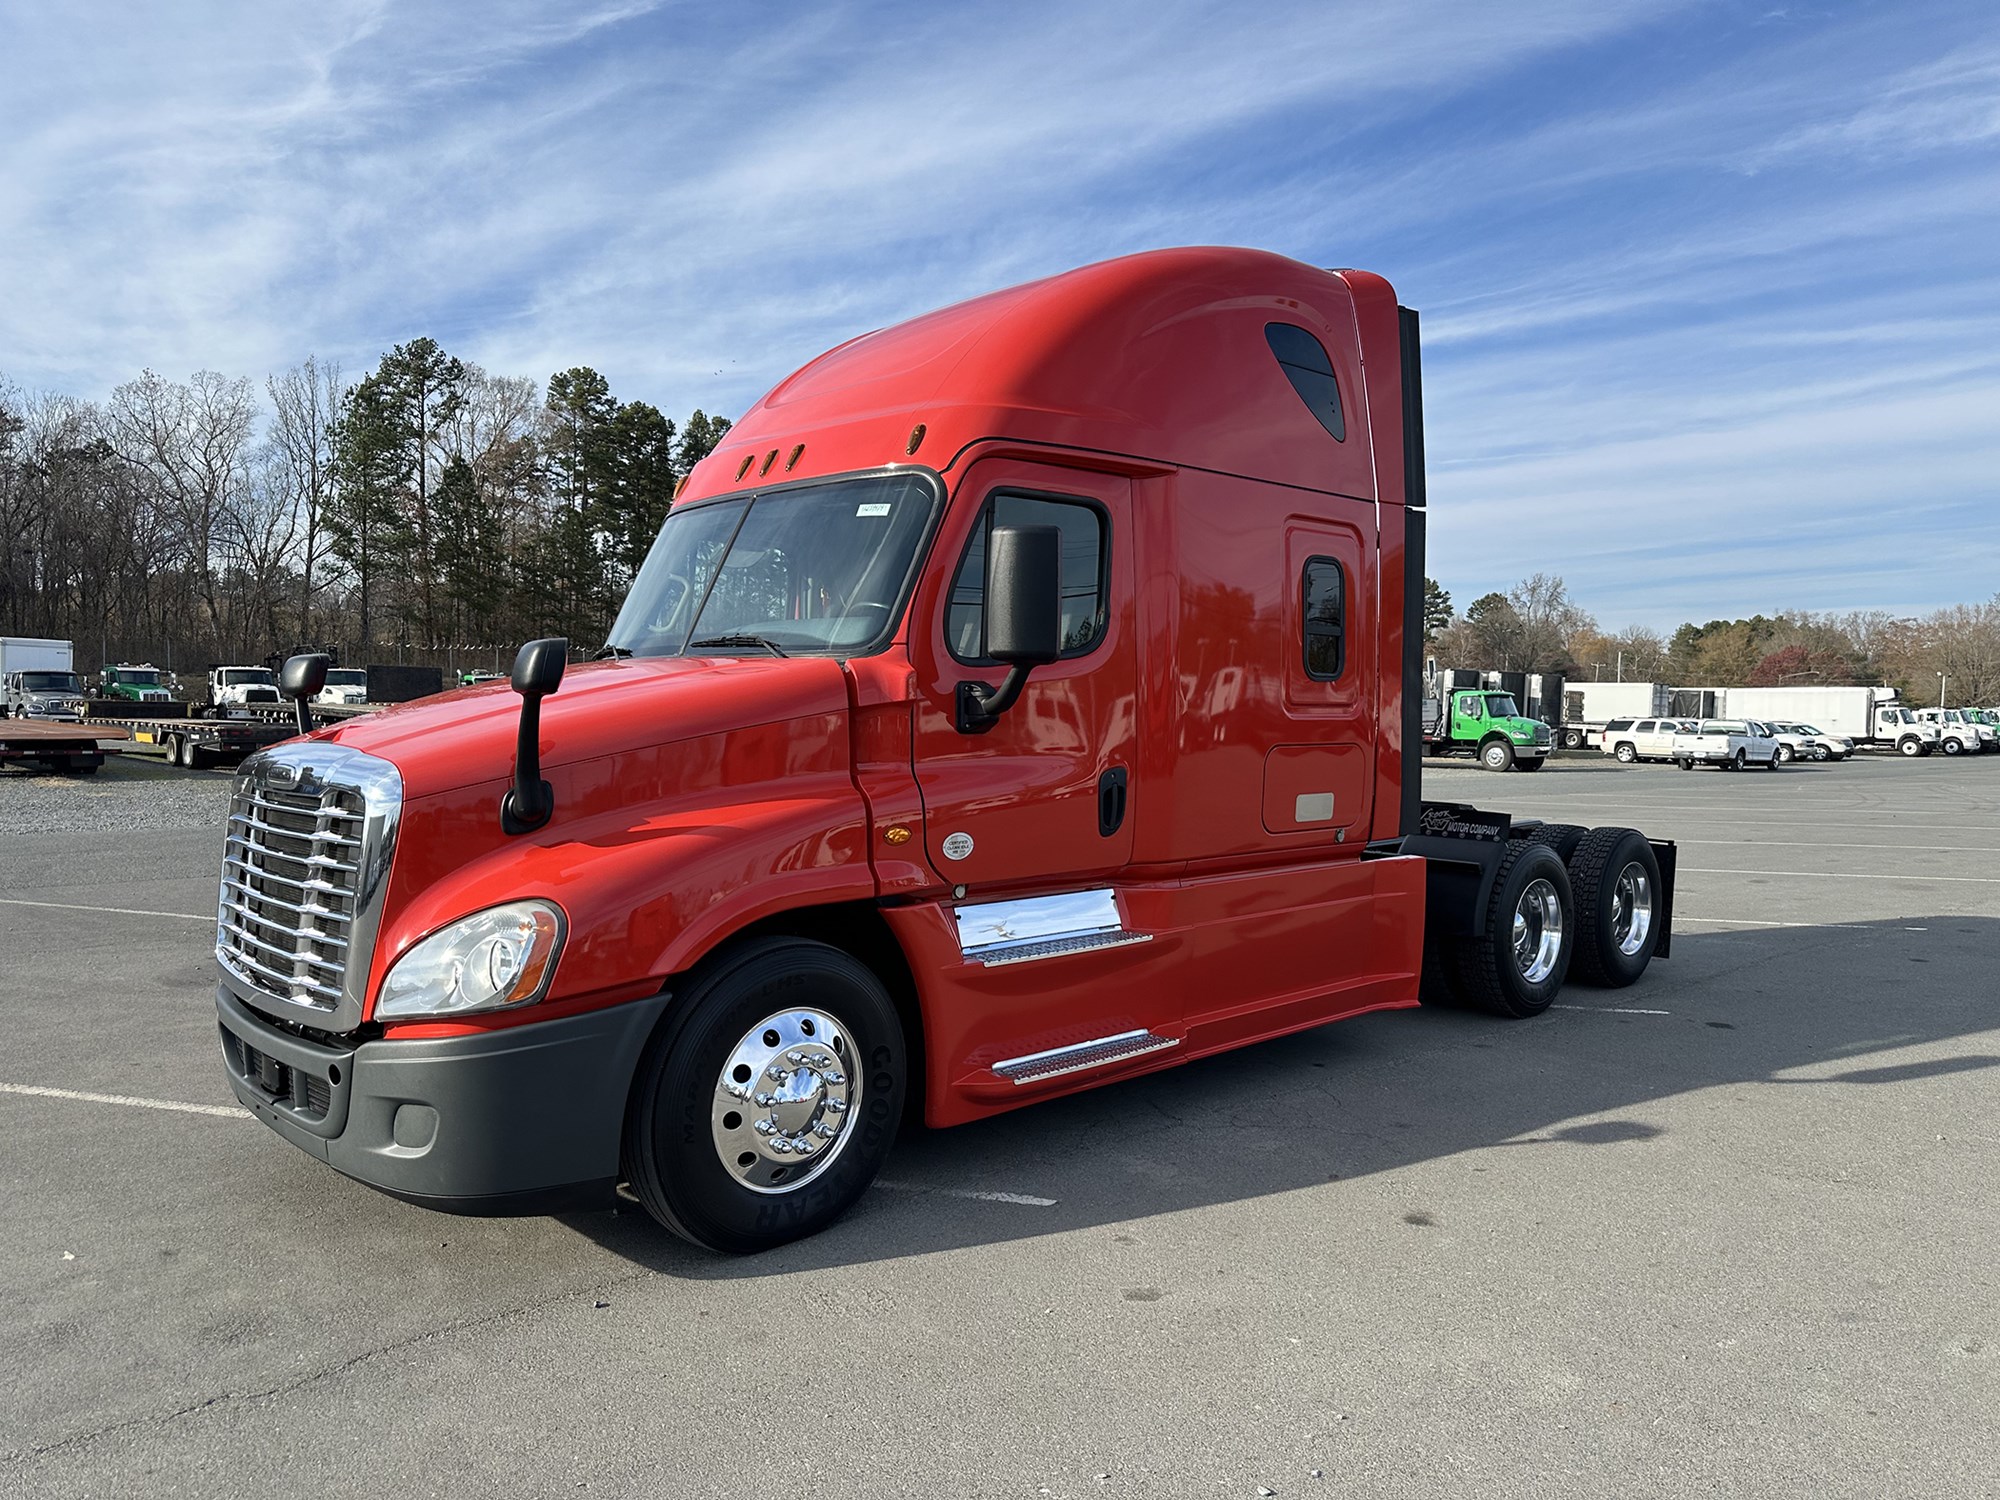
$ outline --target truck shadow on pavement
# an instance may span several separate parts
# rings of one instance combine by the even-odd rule
[[[1494,1149],[1645,1150],[1666,1131],[1644,1115],[1646,1104],[1721,1086],[1899,1087],[2000,1065],[2000,1049],[1964,1051],[1949,1044],[2000,1025],[2000,1007],[1982,970],[2000,946],[2000,919],[1935,915],[1847,925],[1676,934],[1674,956],[1629,990],[1566,989],[1549,1014],[1517,1023],[1459,1011],[1409,1010],[1361,1017],[948,1131],[905,1130],[877,1185],[845,1219],[820,1236],[754,1257],[715,1257],[682,1244],[636,1209],[566,1216],[562,1222],[615,1254],[665,1274],[702,1280],[775,1276],[1101,1226],[1348,1181],[1459,1154]],[[1948,1054],[1912,1059],[1889,1055],[1942,1044]],[[1341,1212],[1337,1187],[1327,1211]]]

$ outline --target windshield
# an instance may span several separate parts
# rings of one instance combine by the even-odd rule
[[[222,672],[222,680],[225,686],[244,685],[275,685],[276,680],[274,675],[270,670],[261,668],[244,668],[242,669],[227,669]]]
[[[326,686],[366,686],[366,672],[362,669],[329,669],[326,678]]]
[[[130,685],[159,685],[162,677],[157,669],[117,669],[114,675],[116,681],[121,684]]]
[[[81,692],[80,682],[74,674],[66,672],[31,672],[23,672],[21,679],[21,691],[32,693]]]
[[[1486,699],[1486,708],[1488,716],[1492,718],[1519,718],[1521,714],[1511,694],[1490,694]]]
[[[608,637],[608,647],[637,656],[757,652],[760,640],[786,654],[851,655],[883,642],[896,621],[917,553],[936,505],[936,487],[925,474],[901,472],[805,485],[693,505],[669,514]]]

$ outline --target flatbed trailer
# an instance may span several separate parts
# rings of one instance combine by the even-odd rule
[[[233,718],[228,719],[88,716],[82,724],[97,731],[119,730],[137,746],[161,751],[169,762],[190,769],[204,769],[217,764],[238,762],[248,755],[297,735],[297,727],[291,720]]]
[[[77,721],[29,720],[0,720],[0,764],[38,763],[52,772],[79,775],[95,775],[107,755],[119,753],[117,746],[106,747],[101,741],[130,739],[129,731],[121,728],[95,728]]]

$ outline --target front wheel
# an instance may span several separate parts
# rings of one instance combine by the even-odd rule
[[[1554,1001],[1570,965],[1574,933],[1572,890],[1565,865],[1554,849],[1530,840],[1512,840],[1501,859],[1477,935],[1456,941],[1453,953],[1462,990],[1469,1002],[1498,1015],[1522,1019],[1542,1013]]]
[[[1774,755],[1774,762],[1789,762],[1795,758],[1795,752],[1790,745],[1780,744],[1777,748]]]
[[[625,1173],[643,1205],[664,1226],[702,1247],[733,1253],[759,1252],[827,1228],[861,1197],[886,1158],[904,1108],[907,1048],[895,1005],[875,975],[845,951],[804,939],[776,938],[746,944],[697,969],[673,1018],[655,1038],[640,1066],[626,1128]]]
[[[1773,771],[1779,768],[1783,760],[1787,758],[1775,749],[1773,754],[1765,764],[1765,769]]]
[[[1899,753],[1907,758],[1914,758],[1924,753],[1922,741],[1912,735],[1899,741],[1897,747]]]
[[[1515,757],[1511,745],[1504,740],[1496,739],[1486,743],[1480,750],[1480,760],[1485,769],[1495,772],[1504,772],[1514,763]]]
[[[1963,748],[1962,744],[1956,739],[1945,739],[1942,743],[1941,748],[1946,755],[1953,756],[1960,754]]]

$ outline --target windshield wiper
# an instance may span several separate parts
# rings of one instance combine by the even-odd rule
[[[592,660],[611,659],[629,657],[634,654],[632,649],[610,644],[607,644],[593,655]]]
[[[714,636],[690,642],[687,649],[706,647],[740,647],[753,646],[763,648],[775,656],[785,657],[789,654],[774,641],[760,635],[739,633]]]

